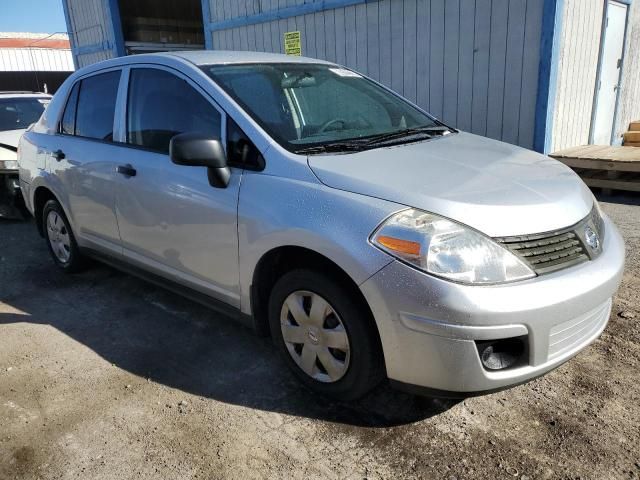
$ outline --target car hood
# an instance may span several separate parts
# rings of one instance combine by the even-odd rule
[[[512,145],[466,133],[462,132],[427,141],[348,154],[315,155],[308,157],[309,166],[322,183],[334,188],[379,198],[428,211],[456,220],[493,237],[541,233],[563,228],[577,223],[589,213],[593,204],[593,196],[583,182],[570,168],[546,156]]]
[[[0,144],[2,144],[17,148],[21,135],[27,130],[23,129],[16,130],[0,131]]]

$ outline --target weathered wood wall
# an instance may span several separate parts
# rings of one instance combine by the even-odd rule
[[[591,122],[600,46],[604,4],[604,0],[565,0],[561,41],[559,53],[558,80],[553,128],[552,152],[575,146],[588,144]]]
[[[553,128],[553,152],[574,146],[588,144],[591,126],[601,42],[602,27],[605,2],[601,0],[565,0],[564,18],[560,53],[558,83]],[[630,122],[640,119],[640,6],[637,1],[631,4],[628,22],[620,93],[614,131],[614,143],[620,143],[622,134],[626,131]]]
[[[619,105],[615,128],[615,137],[619,139],[623,133],[627,130],[630,122],[640,120],[640,1],[634,1],[631,6],[627,31],[627,38],[620,94]]]
[[[71,43],[74,48],[74,53],[78,67],[89,65],[116,56],[112,19],[107,4],[104,0],[63,0],[67,13],[67,27]],[[83,50],[78,51],[78,47],[84,47]]]

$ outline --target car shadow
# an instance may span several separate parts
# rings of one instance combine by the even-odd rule
[[[248,329],[202,306],[136,278],[97,263],[83,274],[67,275],[57,270],[50,259],[44,243],[35,231],[33,224],[3,224],[0,242],[2,262],[0,266],[0,302],[4,303],[5,313],[0,313],[0,324],[23,322],[50,325],[91,349],[110,363],[143,378],[200,396],[247,407],[357,426],[387,427],[413,423],[441,413],[455,405],[455,401],[418,397],[393,390],[385,382],[360,401],[345,403],[333,401],[315,395],[296,380],[268,338],[259,338]]]
[[[632,193],[616,191],[612,193],[604,193],[602,189],[597,189],[592,189],[595,196],[599,202],[611,203],[615,204],[630,205],[635,206],[640,205],[640,194]]]

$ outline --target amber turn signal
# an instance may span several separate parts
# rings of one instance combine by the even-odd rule
[[[402,254],[415,256],[419,256],[421,247],[420,243],[416,242],[409,241],[388,236],[381,235],[376,238],[377,242],[381,245],[391,250]]]

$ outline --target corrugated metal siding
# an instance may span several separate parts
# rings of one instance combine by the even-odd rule
[[[67,5],[70,23],[67,27],[74,47],[74,53],[80,52],[77,56],[79,68],[101,60],[112,58],[116,55],[115,48],[115,41],[111,24],[112,20],[104,0],[63,0]],[[101,51],[82,54],[82,48],[99,46],[102,45]]]
[[[211,20],[209,21],[215,22],[268,11],[278,7],[278,0],[209,0],[210,4]],[[307,3],[313,3],[313,1],[297,0],[281,0],[281,7]]]
[[[616,120],[615,133],[617,139],[627,130],[628,126],[631,121],[640,120],[640,2],[636,0],[632,3],[627,30],[627,39],[620,94],[618,114]]]
[[[360,71],[390,87],[445,121],[462,129],[532,148],[534,129],[543,0],[380,0],[316,13],[213,32],[213,49],[283,52],[283,34],[288,31],[301,30],[303,55],[335,61]],[[306,3],[300,0],[210,0],[211,22],[221,21]]]
[[[21,48],[0,48],[0,71],[73,71],[73,61],[70,49]]]
[[[565,0],[564,19],[559,56],[558,77],[553,128],[552,151],[589,143],[589,137],[599,54],[604,4],[603,0]]]
[[[81,67],[85,66],[115,57],[115,53],[112,51],[100,51],[98,52],[80,54],[76,55],[78,66]]]

